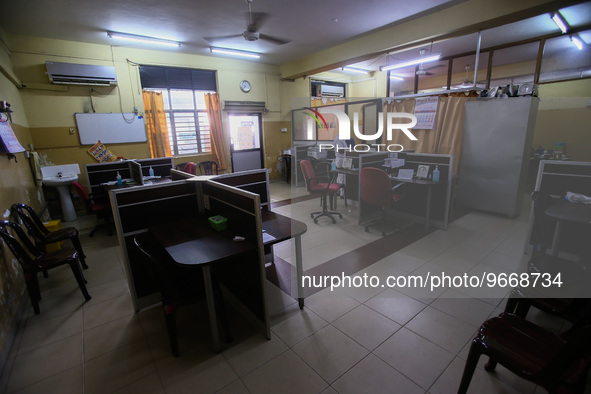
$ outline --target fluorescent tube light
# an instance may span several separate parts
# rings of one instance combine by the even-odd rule
[[[389,78],[394,80],[398,80],[401,81],[405,79],[403,78],[402,77],[391,74],[390,73],[390,77]]]
[[[260,58],[260,55],[256,53],[252,52],[240,51],[231,49],[223,48],[218,48],[210,47],[211,54],[212,53],[217,53],[230,55],[237,56],[252,58],[256,58],[256,59]]]
[[[107,32],[108,37],[114,39],[132,42],[136,42],[172,47],[180,47],[181,43],[175,41],[155,38],[151,37],[135,35],[123,33],[111,32]]]
[[[583,48],[583,44],[581,40],[578,37],[574,36],[570,36],[571,40],[576,47],[580,50],[584,49]]]
[[[438,60],[441,56],[441,54],[436,54],[438,55],[434,55],[413,60],[405,62],[387,66],[384,66],[380,68],[381,71],[385,71],[395,69],[401,68],[413,65],[430,62]]]
[[[343,66],[343,71],[347,71],[362,74],[368,74],[369,72],[368,70],[360,69],[362,68],[358,68],[346,66],[344,68]]]
[[[552,19],[560,29],[563,33],[566,33],[567,32],[567,28],[566,24],[561,17],[561,15],[557,12],[552,15]]]

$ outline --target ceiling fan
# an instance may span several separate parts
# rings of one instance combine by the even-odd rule
[[[256,41],[260,39],[279,45],[282,45],[290,42],[292,40],[289,40],[260,33],[259,30],[271,14],[260,12],[252,12],[252,0],[246,0],[248,7],[248,23],[247,28],[243,33],[234,35],[211,37],[204,37],[205,41],[213,42],[225,40],[239,37],[243,37],[247,41]]]
[[[443,64],[440,64],[436,65],[426,68],[423,65],[423,63],[420,63],[415,73],[419,76],[427,75],[428,76],[434,75],[436,74],[432,73],[428,71],[437,68],[443,67]],[[425,49],[421,49],[419,52],[420,57],[423,57],[426,51]]]
[[[473,81],[470,80],[468,75],[471,68],[471,64],[467,64],[465,67],[466,72],[466,76],[465,80],[458,84],[459,89],[460,88],[464,88],[471,87],[473,86]]]

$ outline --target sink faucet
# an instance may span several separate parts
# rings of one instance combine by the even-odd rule
[[[62,172],[58,172],[58,174],[57,174],[59,178],[62,178]]]

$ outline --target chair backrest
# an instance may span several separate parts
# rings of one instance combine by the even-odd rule
[[[196,164],[193,162],[189,162],[187,163],[186,163],[183,169],[183,172],[190,173],[188,174],[196,175]]]
[[[31,242],[20,226],[16,223],[4,220],[0,222],[0,235],[24,270],[30,272],[37,272],[38,268],[31,257],[32,254],[35,258],[42,254]],[[18,240],[9,233],[8,228],[11,228],[16,234],[19,240]]]
[[[368,204],[379,207],[383,207],[389,205],[392,200],[391,183],[389,176],[385,171],[377,168],[368,167],[361,170],[360,179],[361,199]]]
[[[214,161],[202,161],[204,162],[199,162],[199,167],[201,175],[218,175],[218,163]]]
[[[43,243],[43,239],[45,235],[49,234],[50,231],[47,229],[39,217],[36,213],[33,208],[25,204],[19,203],[11,205],[12,210],[17,213],[17,214],[26,227],[29,234],[34,239],[36,243]]]
[[[308,192],[312,192],[318,183],[318,181],[314,178],[316,177],[314,169],[310,161],[306,160],[301,160],[300,165],[304,179],[306,183],[306,187]]]
[[[181,171],[185,171],[184,170],[185,167],[187,163],[188,165],[188,162],[183,162],[178,164],[173,167],[177,170]]]
[[[92,214],[92,201],[89,195],[84,188],[79,182],[74,181],[73,183],[72,181],[72,186],[74,190],[84,204],[87,212],[88,214]]]

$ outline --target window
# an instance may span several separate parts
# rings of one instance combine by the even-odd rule
[[[140,76],[143,88],[160,92],[162,93],[172,155],[192,155],[202,153],[207,153],[211,151],[211,142],[209,121],[205,105],[205,93],[216,92],[215,71],[185,69],[149,66],[140,66]]]

